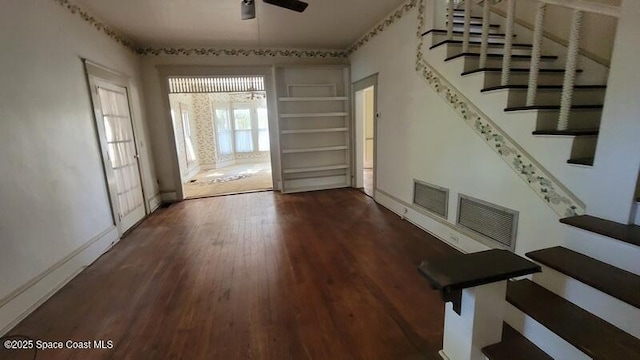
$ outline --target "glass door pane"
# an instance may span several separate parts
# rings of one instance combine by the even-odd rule
[[[235,148],[236,152],[254,152],[252,131],[251,116],[251,110],[246,108],[233,109],[234,120],[235,140]]]
[[[129,110],[128,101],[125,88],[107,88],[98,86],[98,92],[102,113],[110,162],[114,175],[117,191],[118,212],[120,217],[121,223],[133,225],[144,216],[144,202],[138,164],[138,160]],[[127,219],[130,215],[136,218]],[[139,215],[142,208],[142,216]],[[127,227],[121,230],[126,231]]]

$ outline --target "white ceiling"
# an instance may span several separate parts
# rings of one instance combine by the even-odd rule
[[[406,0],[306,0],[310,5],[304,13],[297,13],[264,3],[260,0],[256,0],[257,10],[257,19],[242,21],[240,17],[240,0],[74,0],[75,3],[114,29],[129,37],[139,45],[157,47],[277,47],[331,49],[345,49]]]

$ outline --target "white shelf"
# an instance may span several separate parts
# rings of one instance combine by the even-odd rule
[[[284,169],[283,172],[285,174],[299,173],[308,172],[312,172],[327,171],[332,170],[347,169],[349,166],[346,164],[341,164],[339,165],[335,165],[316,167],[296,168]]]
[[[283,149],[283,154],[300,153],[312,152],[333,151],[344,150],[348,150],[348,146],[330,146],[328,147],[307,148],[293,149]]]
[[[315,191],[333,189],[344,188],[349,187],[349,185],[345,183],[338,183],[336,184],[322,185],[314,186],[310,186],[296,187],[286,188],[286,185],[285,188],[285,193],[294,193],[311,191]]]
[[[349,129],[346,127],[340,127],[338,128],[322,128],[308,129],[286,130],[282,130],[281,133],[284,134],[307,134],[320,133],[341,132],[347,132]]]
[[[343,117],[348,115],[348,113],[344,112],[334,112],[332,113],[309,113],[287,114],[282,114],[281,113],[280,118],[308,118],[329,117]]]
[[[346,101],[349,99],[346,97],[281,97],[278,101],[285,102],[302,102],[323,101]]]

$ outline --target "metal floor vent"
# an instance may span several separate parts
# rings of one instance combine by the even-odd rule
[[[447,218],[449,190],[445,188],[440,187],[416,180],[414,181],[413,204],[422,209],[446,219]]]
[[[465,228],[481,235],[494,245],[497,244],[508,249],[515,250],[515,243],[517,231],[518,213],[519,212],[461,194],[459,197],[459,204],[457,224]]]

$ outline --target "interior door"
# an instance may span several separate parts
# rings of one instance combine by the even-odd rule
[[[99,103],[99,117],[103,121],[99,124],[101,142],[104,142],[107,148],[107,156],[113,180],[109,187],[114,187],[111,192],[112,196],[112,204],[120,232],[122,234],[145,217],[145,209],[138,155],[133,130],[127,93],[127,89],[116,85],[96,81],[95,85]]]

